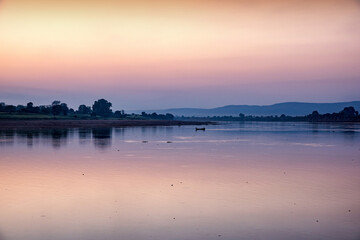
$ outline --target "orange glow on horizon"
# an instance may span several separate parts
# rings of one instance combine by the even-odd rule
[[[4,0],[0,5],[0,88],[9,92],[13,89],[25,88],[66,91],[80,91],[85,87],[96,94],[100,88],[105,91],[116,89],[145,91],[149,89],[159,90],[200,88],[209,87],[228,89],[242,88],[247,84],[251,84],[254,89],[261,88],[263,84],[291,85],[295,82],[301,82],[304,91],[312,83],[323,85],[324,81],[341,82],[345,81],[349,89],[359,89],[360,70],[357,65],[360,60],[360,7],[355,0],[308,1],[286,0],[267,1],[229,0],[166,1],[162,0],[150,1],[116,1],[112,0],[98,1],[87,1]]]

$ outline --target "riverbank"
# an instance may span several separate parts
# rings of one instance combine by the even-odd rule
[[[204,125],[215,124],[212,122],[206,121],[189,121],[167,120],[62,120],[57,120],[0,120],[0,128],[61,128],[87,128],[110,127],[120,127],[143,126],[171,126],[194,125]]]

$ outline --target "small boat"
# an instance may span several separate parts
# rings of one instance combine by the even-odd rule
[[[201,130],[199,131],[205,131],[205,128],[196,128],[196,132],[197,131]]]

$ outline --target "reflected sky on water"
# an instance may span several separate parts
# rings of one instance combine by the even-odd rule
[[[360,239],[360,124],[262,123],[255,123],[226,124],[206,127],[206,131],[196,131],[194,126],[78,129],[0,129],[0,240],[91,239],[202,239]]]

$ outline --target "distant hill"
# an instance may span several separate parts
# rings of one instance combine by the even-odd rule
[[[177,108],[157,110],[143,110],[148,113],[154,112],[163,114],[168,113],[174,114],[176,116],[201,116],[199,117],[208,116],[225,116],[223,115],[238,116],[240,112],[246,115],[264,116],[275,115],[279,115],[283,114],[291,116],[303,116],[312,113],[315,109],[321,114],[337,112],[341,111],[344,107],[353,106],[356,110],[360,111],[360,101],[355,101],[351,102],[325,103],[314,103],[292,102],[279,103],[277,104],[260,106],[258,105],[229,105],[221,107],[208,109],[196,108]],[[132,111],[135,113],[140,113],[143,111],[139,110],[137,111]]]

